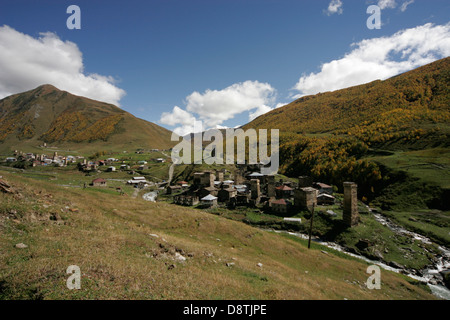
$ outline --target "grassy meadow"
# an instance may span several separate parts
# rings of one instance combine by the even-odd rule
[[[47,178],[21,174],[9,169],[0,169],[0,175],[13,186],[13,194],[0,194],[0,299],[264,299],[435,299],[429,292],[406,277],[382,270],[382,290],[369,290],[366,286],[368,265],[317,245],[308,251],[305,241],[265,231],[203,211],[181,207],[162,202],[154,203],[112,192],[98,192],[98,188],[60,187],[60,182],[68,183],[79,179],[81,184],[84,175],[63,170],[48,174]],[[66,268],[75,264],[81,268],[81,290],[68,290]],[[22,242],[28,246],[22,250],[15,246]]]

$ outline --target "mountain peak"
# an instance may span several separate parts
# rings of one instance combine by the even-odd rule
[[[60,90],[54,86],[50,84],[42,84],[44,85],[40,85],[37,89],[47,89]]]
[[[63,146],[69,148],[79,150],[103,150],[102,148],[111,148],[127,150],[127,148],[156,148],[161,149],[170,148],[173,144],[170,140],[171,132],[155,124],[137,118],[125,111],[110,104],[74,95],[66,91],[61,90],[50,84],[44,84],[34,89],[8,97],[0,101],[0,150],[13,150],[27,146],[38,146],[45,142],[59,147]]]
[[[43,84],[32,91],[38,91],[42,93],[48,93],[56,91],[61,91],[61,90],[50,84]]]

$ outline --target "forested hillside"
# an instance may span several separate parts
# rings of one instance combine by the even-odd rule
[[[438,162],[440,169],[432,174],[438,187],[448,188],[445,182],[450,169],[443,158],[450,147],[450,57],[383,81],[375,81],[371,83],[333,92],[322,93],[312,96],[303,97],[286,106],[263,115],[248,124],[243,128],[268,129],[279,129],[281,133],[281,173],[291,176],[311,175],[317,180],[326,181],[340,187],[345,180],[357,181],[362,200],[369,201],[377,197],[386,186],[409,178],[400,175],[395,164],[386,165],[388,157],[399,156],[398,164],[404,159],[409,160],[407,153],[413,151],[418,152],[426,150],[432,157],[427,158],[430,163]],[[440,190],[430,198],[440,197]]]

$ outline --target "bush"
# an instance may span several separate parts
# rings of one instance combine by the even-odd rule
[[[21,169],[26,169],[32,167],[32,164],[28,161],[18,161],[20,162],[15,162],[13,166],[14,168]]]

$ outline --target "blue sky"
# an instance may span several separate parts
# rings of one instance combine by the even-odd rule
[[[187,132],[193,119],[202,119],[207,127],[243,125],[257,115],[290,102],[299,96],[337,89],[393,75],[449,55],[449,24],[450,2],[442,0],[366,0],[181,0],[83,1],[43,0],[37,1],[3,0],[0,4],[0,28],[0,44],[8,52],[0,53],[0,97],[36,87],[39,81],[49,82],[62,89],[97,99],[119,104],[121,108],[137,116],[181,133]],[[81,10],[81,30],[69,30],[66,25],[68,5],[77,4]],[[365,12],[371,3],[381,7],[381,29],[368,30],[366,22],[370,15]],[[11,64],[25,66],[12,68]]]

